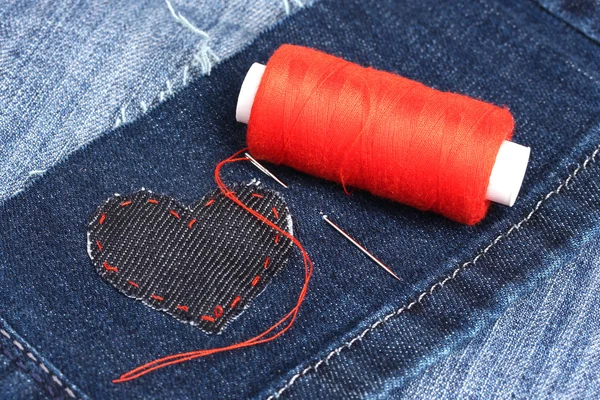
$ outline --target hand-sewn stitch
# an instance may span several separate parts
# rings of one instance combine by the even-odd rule
[[[286,238],[273,240],[273,230],[233,203],[221,191],[215,191],[199,201],[195,207],[188,209],[169,197],[142,190],[131,195],[111,197],[94,215],[88,227],[88,251],[99,275],[127,296],[140,300],[149,307],[163,311],[182,321],[198,326],[207,333],[219,332],[234,318],[238,316],[284,266],[291,248],[291,241]],[[275,223],[284,230],[291,231],[291,221],[287,207],[279,195],[254,185],[240,186],[231,188],[238,197],[260,213],[272,212],[276,219]]]

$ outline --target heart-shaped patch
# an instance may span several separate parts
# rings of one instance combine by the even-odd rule
[[[115,195],[99,208],[88,226],[88,252],[99,275],[127,296],[134,298],[155,309],[163,311],[182,321],[198,326],[207,333],[220,332],[228,322],[239,315],[285,265],[292,245],[291,241],[235,204],[218,190],[206,196],[190,209],[167,196],[142,190],[127,196]],[[284,230],[292,232],[291,216],[285,203],[278,193],[253,184],[245,186],[239,185],[231,189],[243,203],[266,217]]]

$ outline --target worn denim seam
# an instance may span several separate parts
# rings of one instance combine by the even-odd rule
[[[563,17],[555,13],[537,1],[534,0],[530,0],[545,12],[557,20],[561,22],[585,37],[592,42],[597,46],[600,46],[600,41],[590,35]]]
[[[448,282],[455,279],[462,270],[466,269],[469,265],[473,265],[501,240],[509,236],[533,217],[533,216],[548,199],[566,189],[579,172],[586,169],[592,163],[596,163],[596,157],[600,151],[600,143],[591,154],[581,163],[574,169],[572,173],[555,188],[538,201],[532,210],[522,219],[517,223],[511,226],[506,233],[500,234],[471,260],[464,263],[456,268],[451,274],[440,280],[429,288],[425,290],[414,300],[407,305],[403,306],[395,311],[384,316],[376,321],[351,340],[345,343],[332,351],[326,356],[314,364],[310,365],[291,377],[286,384],[274,393],[269,396],[267,400],[278,398],[296,382],[302,377],[313,371],[317,372],[319,367],[323,364],[328,364],[330,360],[346,348],[351,349],[352,345],[361,340],[369,333],[375,329],[380,325],[410,309],[416,305],[421,304],[424,299],[432,294],[437,289],[441,289]]]
[[[224,60],[215,53],[210,46],[211,36],[205,31],[200,29],[194,25],[184,16],[180,12],[176,11],[169,1],[165,0],[167,7],[174,19],[188,29],[202,38],[199,48],[192,56],[192,61],[185,64],[180,70],[180,77],[174,77],[165,81],[165,89],[160,91],[148,102],[144,101],[140,101],[139,106],[142,112],[137,115],[138,118],[163,102],[175,93],[175,90],[180,90],[186,87],[190,83],[192,71],[195,67],[200,66],[200,76],[210,76],[212,68]],[[127,118],[127,107],[128,103],[122,105],[117,114],[113,128],[117,128],[129,122]],[[305,7],[304,3],[300,0],[282,0],[286,16],[290,16],[292,12],[292,7],[290,3],[291,1],[300,9]],[[181,80],[182,86],[175,89],[173,83]]]
[[[12,336],[9,332],[1,328],[0,329],[0,335],[4,336],[7,339],[19,350],[21,359],[25,359],[27,361],[26,357],[36,364],[45,374],[49,376],[51,380],[66,392],[69,397],[75,399],[77,398],[73,389],[72,389],[64,382],[60,380],[60,378],[51,372],[49,368],[41,361],[30,351],[25,350],[30,347],[23,344]],[[33,371],[29,370],[25,372],[31,375]],[[34,378],[34,380],[37,385],[37,381]],[[42,386],[41,388],[45,390]]]

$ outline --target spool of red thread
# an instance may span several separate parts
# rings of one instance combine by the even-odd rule
[[[509,141],[514,127],[513,118],[508,110],[463,95],[439,91],[398,75],[363,67],[319,51],[299,46],[283,45],[273,55],[265,66],[255,63],[250,69],[241,88],[236,113],[237,121],[248,123],[247,140],[250,151],[256,158],[290,166],[301,171],[425,210],[436,212],[462,223],[475,224],[483,218],[491,201],[513,206],[519,191],[529,159],[530,149]]]

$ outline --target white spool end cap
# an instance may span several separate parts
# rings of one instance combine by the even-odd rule
[[[529,160],[531,149],[513,142],[508,141],[504,141],[501,145],[494,164],[487,189],[486,198],[491,201],[512,207],[516,200],[522,184]]]
[[[240,89],[236,110],[236,121],[248,124],[253,103],[256,94],[266,67],[265,65],[258,63],[254,63],[248,71]]]

